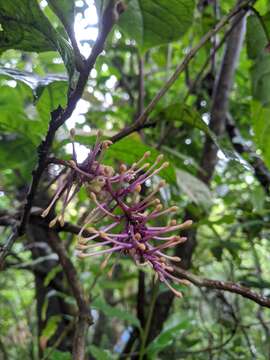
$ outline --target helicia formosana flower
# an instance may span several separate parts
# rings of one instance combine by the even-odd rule
[[[152,182],[154,176],[159,174],[162,169],[166,168],[169,164],[163,161],[163,155],[159,155],[152,165],[147,162],[151,152],[146,152],[140,160],[128,167],[124,164],[119,165],[117,172],[112,167],[102,164],[102,157],[107,148],[111,145],[111,141],[100,141],[98,134],[96,142],[83,163],[78,164],[75,150],[73,145],[73,160],[66,162],[60,160],[59,163],[69,167],[68,171],[58,179],[58,186],[51,202],[47,209],[43,212],[42,216],[46,217],[60,198],[63,204],[61,212],[50,222],[50,226],[54,226],[58,220],[60,225],[64,224],[65,209],[81,187],[85,187],[94,206],[89,212],[78,235],[77,256],[83,258],[105,255],[105,264],[113,253],[118,253],[130,256],[138,266],[148,265],[154,270],[156,277],[174,292],[178,296],[182,295],[170,283],[186,283],[184,279],[179,279],[173,275],[174,269],[172,263],[181,261],[179,257],[167,255],[164,251],[184,242],[186,238],[175,234],[192,225],[192,221],[188,220],[181,224],[177,224],[176,220],[171,220],[171,216],[179,209],[175,206],[164,209],[158,197],[161,188],[165,186],[165,181],[161,180],[151,192],[145,194],[148,182]],[[169,219],[166,224],[161,225],[160,220]]]

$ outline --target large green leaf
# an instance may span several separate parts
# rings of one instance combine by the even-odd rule
[[[101,349],[94,345],[90,345],[89,348],[89,349],[91,353],[94,357],[97,360],[112,360],[112,353],[108,350]]]
[[[234,151],[232,147],[227,144],[220,141],[215,134],[208,126],[203,120],[202,117],[198,111],[190,106],[177,102],[179,103],[173,103],[164,108],[156,115],[160,120],[165,119],[174,123],[183,123],[203,131],[203,132],[209,136],[214,143],[227,159],[236,161],[241,162],[238,154]]]
[[[252,94],[254,98],[258,100],[264,105],[270,105],[270,58],[269,53],[266,49],[268,42],[267,36],[261,22],[257,16],[253,15],[249,16],[247,24],[247,49],[249,58],[254,61],[253,65],[251,69],[252,90]],[[268,19],[268,16],[265,18]]]
[[[17,135],[15,138],[11,136],[7,136],[1,139],[0,154],[0,165],[1,175],[3,176],[5,170],[7,170],[9,175],[8,174],[7,180],[8,184],[14,185],[19,183],[21,185],[22,181],[29,181],[31,174],[31,170],[32,170],[36,160],[36,148],[34,144],[30,142],[26,136]],[[11,176],[12,170],[20,173],[20,177],[16,176]]]
[[[143,156],[145,152],[150,151],[151,153],[150,157],[147,160],[147,162],[152,163],[154,162],[156,158],[160,153],[155,149],[151,147],[144,144],[141,140],[138,134],[133,134],[129,136],[114,144],[106,151],[105,162],[110,164],[116,160],[120,161],[129,165],[137,161]],[[166,180],[169,184],[176,183],[175,171],[171,165],[160,172],[160,176]]]
[[[53,10],[59,18],[66,29],[70,29],[73,25],[74,19],[74,11],[75,7],[74,0],[48,0],[49,5]]]
[[[209,207],[212,203],[212,195],[208,187],[200,180],[194,176],[187,172],[176,168],[177,183],[179,187],[190,199],[192,201],[197,204],[205,207]]]
[[[6,134],[15,134],[16,136],[20,135],[26,138],[28,142],[38,146],[42,137],[46,134],[48,123],[50,120],[50,112],[55,109],[60,105],[65,106],[66,100],[66,95],[67,83],[62,81],[57,81],[48,85],[43,92],[35,109],[32,104],[32,98],[31,93],[27,87],[23,85],[17,85],[16,89],[5,85],[1,87],[0,100],[1,113],[0,116],[0,130]]]
[[[264,105],[270,105],[270,55],[266,53],[260,55],[254,62],[254,64],[251,69],[252,87],[252,92],[254,99],[258,100]]]
[[[128,3],[127,9],[120,18],[119,24],[125,33],[126,32],[131,38],[135,39],[139,47],[143,52],[152,47],[178,40],[185,33],[192,23],[195,0],[130,0]]]
[[[67,40],[58,33],[53,27],[50,22],[41,10],[36,0],[14,0],[10,1],[1,1],[0,6],[0,22],[2,31],[0,31],[0,52],[10,49],[16,49],[26,51],[32,51],[39,52],[53,50],[57,50],[61,55],[70,75],[73,73],[74,67],[73,52],[71,47]]]
[[[207,125],[203,120],[201,116],[195,109],[190,106],[179,103],[173,103],[161,110],[157,116],[162,119],[163,118],[167,118],[165,119],[172,122],[175,121],[185,123],[191,126],[191,127],[200,129],[216,141],[216,138]]]
[[[21,135],[25,137],[28,141],[33,143],[38,144],[40,135],[42,137],[42,125],[40,121],[30,116],[30,110],[28,115],[25,106],[28,102],[30,106],[30,100],[26,94],[22,92],[25,90],[21,88],[15,89],[5,85],[1,87],[0,102],[1,111],[0,120],[0,131],[7,134],[12,134]]]
[[[32,94],[28,87],[18,82],[16,89],[6,85],[1,85],[0,100],[0,106],[1,110],[0,117],[0,131],[2,135],[1,139],[0,154],[0,163],[1,170],[9,168],[15,170],[19,170],[22,178],[27,179],[31,175],[31,171],[36,158],[36,148],[46,133],[50,119],[50,112],[60,105],[64,106],[66,100],[65,95],[67,84],[66,82],[58,81],[50,84],[45,88],[40,98],[36,108],[32,105]]]
[[[50,115],[51,111],[55,110],[59,105],[63,107],[65,107],[66,103],[67,83],[66,82],[58,81],[59,82],[54,82],[48,85],[44,90],[37,104],[37,109],[41,120],[45,127],[44,130],[45,131],[47,127],[47,125],[50,119]]]
[[[258,147],[261,149],[263,157],[267,165],[270,166],[270,148],[269,144],[270,130],[270,55],[266,48],[268,41],[265,29],[270,30],[269,13],[260,19],[265,22],[265,28],[263,28],[262,24],[256,15],[249,16],[247,30],[247,46],[249,58],[253,61],[253,65],[251,68],[252,90],[252,94],[255,101],[251,103],[252,122],[254,134],[254,139]]]
[[[146,350],[149,355],[150,355],[151,359],[155,359],[157,354],[162,350],[172,344],[173,340],[175,337],[180,335],[182,329],[182,331],[189,327],[189,321],[185,319],[178,324],[174,326],[169,327],[161,332],[149,345]]]
[[[247,24],[247,49],[249,58],[255,60],[259,55],[263,53],[267,44],[267,38],[264,30],[261,23],[256,15],[252,15],[248,17]]]
[[[261,150],[263,154],[264,159],[268,167],[270,167],[270,111],[270,107],[264,107],[258,102],[253,101],[252,106],[252,118],[254,134],[254,138],[256,143]]]
[[[41,77],[34,73],[19,70],[10,68],[2,67],[0,67],[0,75],[6,76],[11,78],[17,81],[21,81],[22,82],[31,88],[35,97],[38,98],[41,94],[45,87],[47,86],[51,83],[57,81],[66,81],[68,80],[66,76],[65,75],[55,74],[49,74],[44,77]]]

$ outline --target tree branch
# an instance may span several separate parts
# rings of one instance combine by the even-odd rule
[[[89,302],[85,295],[79,279],[78,279],[76,270],[67,253],[63,244],[59,239],[53,232],[48,232],[48,241],[53,251],[58,255],[60,263],[67,279],[73,295],[76,301],[78,308],[78,319],[75,333],[73,343],[73,359],[80,360],[84,360],[85,354],[85,339],[88,328],[92,323],[92,319],[90,311]]]
[[[228,38],[226,47],[217,79],[214,90],[210,121],[209,126],[212,131],[218,136],[223,135],[225,131],[226,117],[228,111],[229,101],[229,96],[234,80],[235,71],[243,41],[245,30],[245,21],[243,17],[245,13],[243,10],[234,20],[233,26],[234,28]],[[199,173],[200,179],[208,184],[213,175],[217,160],[217,155],[218,149],[210,137],[207,137],[205,143],[201,163],[201,167],[205,171]],[[238,1],[238,5],[243,4],[243,1]],[[238,26],[234,26],[236,22]]]
[[[199,287],[204,287],[214,289],[227,291],[238,294],[255,302],[262,306],[269,307],[270,309],[270,298],[261,295],[253,291],[248,288],[236,283],[232,282],[226,282],[217,280],[213,280],[202,278],[200,278],[188,271],[178,267],[175,267],[175,271],[184,278],[188,280],[195,285]],[[72,280],[72,284],[71,282],[70,285],[74,284],[73,292],[77,297],[77,293],[82,294],[82,290],[77,290],[80,285],[78,279],[74,281],[74,274],[70,274],[70,272],[73,273],[74,267],[69,259],[63,244],[50,238],[49,242],[52,248],[58,255],[68,280]],[[60,232],[68,232],[74,234],[78,234],[81,229],[80,227],[66,222],[63,227],[55,227],[53,231]],[[43,226],[48,227],[48,224],[44,220],[44,219],[38,216],[33,216],[33,221],[38,224]],[[75,298],[81,303],[81,299],[84,297],[81,295],[79,298]],[[92,233],[88,233],[85,229],[85,236],[88,236]],[[68,274],[66,273],[65,269],[67,270]]]
[[[193,284],[198,287],[205,287],[211,289],[225,291],[233,293],[240,295],[245,298],[246,298],[255,302],[261,306],[265,307],[270,308],[270,298],[262,295],[253,291],[248,288],[241,285],[237,283],[224,281],[215,280],[203,278],[200,278],[190,272],[187,271],[178,267],[175,267],[175,271],[183,278],[189,280]]]

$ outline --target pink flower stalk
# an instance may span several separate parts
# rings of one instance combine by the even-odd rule
[[[85,186],[95,206],[90,212],[78,235],[77,254],[79,258],[83,258],[102,255],[107,255],[104,266],[113,252],[131,256],[138,266],[148,265],[154,270],[157,278],[173,291],[175,295],[180,297],[181,293],[172,286],[170,282],[181,283],[186,283],[184,279],[179,279],[173,275],[174,269],[170,262],[181,262],[181,258],[167,255],[164,251],[184,242],[186,238],[173,234],[191,226],[193,221],[189,220],[177,225],[176,220],[171,220],[166,226],[155,226],[156,221],[177,211],[176,205],[164,210],[159,199],[156,197],[162,187],[166,184],[162,180],[151,193],[144,197],[141,194],[145,182],[151,179],[170,164],[162,161],[164,157],[160,154],[152,165],[144,161],[149,157],[150,153],[146,152],[141,159],[128,168],[125,164],[120,165],[118,173],[114,172],[113,168],[101,164],[102,154],[111,143],[107,141],[101,142],[97,139],[96,143],[85,161],[81,164],[77,164],[75,151],[73,151],[73,160],[68,164],[71,169],[59,181],[58,188],[48,208],[43,213],[43,217],[47,215],[60,197],[63,201],[63,211],[50,223],[51,227],[58,221],[63,225],[65,208],[79,190],[81,186]],[[103,219],[109,220],[109,224],[98,229],[94,225]]]

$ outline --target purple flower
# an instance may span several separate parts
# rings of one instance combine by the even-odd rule
[[[182,294],[171,286],[171,282],[186,283],[184,279],[179,279],[173,275],[174,269],[170,262],[181,262],[181,258],[167,255],[164,251],[184,242],[186,238],[174,234],[191,226],[192,221],[188,220],[181,224],[177,224],[176,220],[172,220],[165,226],[155,226],[156,222],[162,218],[167,217],[177,211],[176,205],[165,210],[157,196],[161,188],[166,184],[162,180],[153,191],[145,197],[141,195],[144,184],[169,165],[167,162],[162,162],[164,157],[160,154],[152,165],[145,162],[151,153],[146,152],[143,157],[129,168],[123,164],[119,166],[119,170],[116,174],[114,169],[101,163],[102,155],[110,144],[108,141],[102,142],[98,140],[85,161],[81,164],[77,164],[75,150],[73,152],[73,160],[68,162],[69,170],[60,180],[55,194],[48,208],[43,213],[43,217],[47,215],[58,199],[62,197],[63,207],[61,213],[49,225],[53,226],[58,220],[62,225],[64,221],[64,213],[68,204],[79,190],[81,186],[85,186],[95,207],[89,213],[78,235],[77,254],[79,258],[103,255],[107,255],[104,266],[112,254],[117,252],[131,257],[138,266],[149,265],[155,271],[157,278],[172,290],[178,297]],[[110,222],[99,228],[98,224],[105,219]]]

